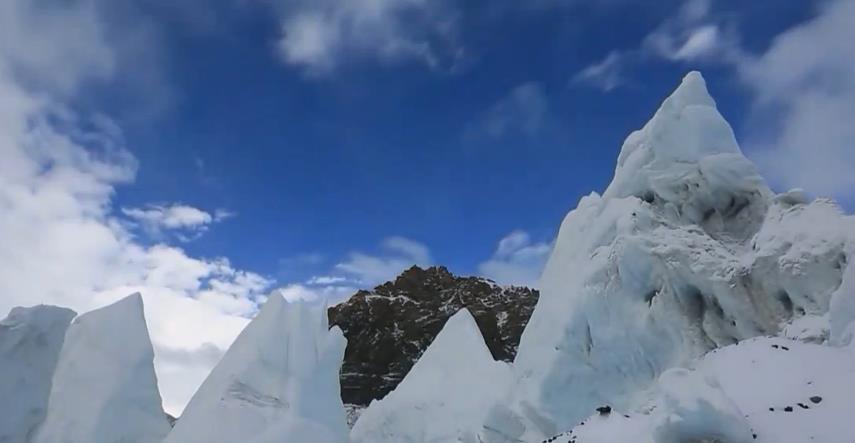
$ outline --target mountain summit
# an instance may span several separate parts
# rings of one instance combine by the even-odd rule
[[[530,288],[498,285],[484,278],[456,276],[440,265],[424,269],[414,265],[395,279],[368,291],[360,291],[343,303],[329,308],[330,324],[340,326],[348,340],[341,377],[342,395],[345,404],[366,405],[373,399],[379,399],[395,388],[435,338],[449,318],[461,309],[467,308],[475,319],[490,351],[495,359],[510,362],[515,356],[520,336],[538,299],[538,292]]]

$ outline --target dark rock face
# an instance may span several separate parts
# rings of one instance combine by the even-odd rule
[[[454,276],[444,267],[431,267],[425,270],[415,266],[402,273],[394,282],[388,282],[369,291],[360,291],[345,302],[329,309],[330,324],[340,326],[348,341],[341,376],[342,399],[346,404],[367,405],[373,399],[380,399],[397,386],[442,328],[449,317],[465,306],[473,315],[493,356],[498,360],[513,361],[521,335],[540,294],[535,290],[523,287],[503,287],[483,278]]]

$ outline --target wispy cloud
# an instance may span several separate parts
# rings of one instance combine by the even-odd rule
[[[664,60],[683,63],[707,62],[718,64],[728,60],[732,62],[740,57],[737,37],[734,26],[729,25],[725,19],[713,13],[710,0],[687,0],[676,12],[673,16],[667,17],[654,29],[648,33],[638,46],[609,52],[603,59],[583,68],[572,79],[574,83],[590,85],[607,92],[615,89],[627,83],[629,79],[628,71],[639,64],[652,60]]]
[[[515,87],[485,110],[480,117],[466,128],[463,138],[470,139],[486,138],[495,140],[510,136],[516,136],[535,137],[542,134],[551,124],[549,101],[542,85],[536,82],[526,82]]]
[[[425,266],[430,265],[432,261],[429,249],[423,244],[413,240],[397,236],[385,238],[381,243],[378,253],[372,254],[356,251],[349,254],[347,259],[335,265],[335,270],[350,277],[362,285],[375,285],[392,279],[406,269],[414,265]]]
[[[540,275],[552,249],[551,243],[545,242],[536,242],[532,240],[530,234],[521,230],[516,230],[501,239],[492,257],[478,266],[480,274],[501,284],[518,285],[532,287],[538,287]]]

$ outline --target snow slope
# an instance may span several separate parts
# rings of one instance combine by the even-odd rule
[[[773,337],[751,339],[713,351],[698,361],[692,370],[672,369],[663,374],[656,388],[659,393],[657,400],[649,406],[651,413],[632,413],[625,415],[615,410],[608,415],[594,414],[572,430],[555,438],[555,443],[612,443],[616,442],[661,443],[677,443],[687,441],[725,441],[731,443],[800,443],[804,442],[851,443],[855,440],[855,423],[852,419],[855,401],[855,348],[834,347]]]
[[[522,433],[510,437],[534,442],[572,427],[599,405],[608,404],[627,411],[649,400],[649,389],[668,368],[685,366],[710,350],[756,336],[779,333],[786,323],[810,333],[809,322],[831,322],[832,340],[846,341],[855,309],[851,291],[838,291],[849,260],[853,234],[851,217],[845,217],[831,201],[809,201],[799,190],[775,196],[739,149],[729,125],[718,112],[700,73],[689,74],[642,129],[631,134],[622,147],[613,181],[602,195],[590,194],[565,218],[541,281],[541,298],[523,335],[514,367],[516,376],[512,413],[524,423]],[[831,303],[842,307],[828,315]]]
[[[162,407],[153,365],[153,351],[145,321],[141,295],[133,294],[109,306],[86,313],[76,318],[68,328],[53,378],[46,416],[32,443],[160,443],[170,428]]]
[[[502,399],[510,382],[511,371],[507,363],[495,361],[486,344],[472,315],[464,308],[450,318],[436,338],[398,386],[383,399],[373,401],[362,413],[351,432],[352,439],[359,443],[441,443],[446,442],[479,443],[478,434],[491,406]]]
[[[29,308],[14,308],[6,319],[0,321],[0,443],[26,443],[37,425],[44,419],[51,387],[51,381],[68,326],[77,313],[69,309],[42,305]]]
[[[256,317],[242,332],[193,397],[164,443],[300,443],[304,442],[327,443],[347,442],[348,429],[339,388],[339,373],[346,342],[339,328],[328,329],[326,309],[311,308],[302,303],[288,304],[278,293],[270,297]]]

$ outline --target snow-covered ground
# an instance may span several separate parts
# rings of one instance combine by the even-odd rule
[[[855,380],[855,349],[820,345],[776,337],[760,337],[746,340],[711,352],[696,362],[691,369],[673,369],[663,374],[655,389],[661,392],[644,413],[612,410],[609,414],[595,413],[570,431],[555,437],[555,443],[611,443],[615,442],[662,443],[694,441],[781,443],[817,442],[830,443],[852,443],[855,439]]]

